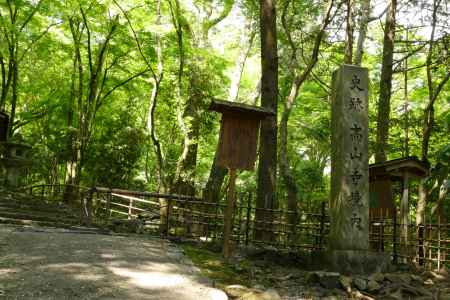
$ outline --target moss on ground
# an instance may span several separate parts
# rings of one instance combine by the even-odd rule
[[[236,264],[226,262],[221,253],[214,252],[197,245],[191,245],[183,244],[181,246],[186,254],[201,271],[203,275],[213,280],[218,287],[222,285],[240,284],[248,286],[250,282],[249,275],[247,271],[247,266],[248,262],[244,260]]]

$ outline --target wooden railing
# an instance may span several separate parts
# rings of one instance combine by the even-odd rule
[[[217,203],[206,202],[202,198],[182,195],[166,194],[97,187],[90,188],[73,186],[72,188],[80,195],[79,206],[87,224],[102,222],[110,223],[119,220],[126,222],[136,220],[144,224],[147,232],[170,237],[185,237],[213,241],[222,239],[225,204],[221,201]],[[270,245],[279,249],[316,251],[326,248],[330,224],[325,201],[318,206],[315,211],[298,213],[285,210],[262,209],[253,207],[251,194],[241,194],[237,199],[233,220],[232,240],[237,244],[245,244]],[[444,265],[450,266],[450,224],[431,223],[418,226],[412,224],[405,226],[397,222],[397,212],[393,211],[390,215],[371,219],[369,239],[371,250],[390,254],[394,263],[414,262],[430,268],[440,268]],[[42,198],[51,197],[63,199],[65,185],[40,185],[25,188],[29,193]],[[256,210],[262,210],[269,217],[264,220],[255,220]],[[263,238],[257,236],[262,232],[267,235]]]

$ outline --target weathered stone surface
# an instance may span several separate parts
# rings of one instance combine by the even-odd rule
[[[229,296],[233,298],[238,298],[242,296],[247,293],[251,292],[251,290],[247,287],[240,285],[229,285],[224,288],[225,293]]]
[[[343,299],[339,296],[331,295],[329,296],[327,296],[320,299],[322,300],[338,300]]]
[[[329,243],[331,250],[367,250],[369,246],[369,198],[368,153],[368,72],[366,68],[349,65],[343,65],[333,73],[332,96],[332,140],[331,163],[331,185],[330,214],[331,222],[329,238]]]
[[[384,281],[385,276],[382,273],[378,272],[376,273],[372,273],[374,274],[370,275],[369,279],[376,282],[380,283]]]
[[[393,283],[400,283],[398,284],[404,283],[409,285],[411,282],[411,278],[409,274],[386,274],[385,277],[388,280]]]
[[[255,284],[257,285],[252,286],[252,289],[263,290],[267,289],[262,285],[260,284]]]
[[[225,292],[222,292],[224,291],[218,289],[210,288],[207,293],[208,299],[215,300],[227,300],[229,299]]]
[[[340,274],[335,272],[334,272],[315,271],[317,272],[312,272],[308,274],[307,278],[307,282],[315,284],[319,284],[323,287],[328,289],[339,288],[340,286]]]
[[[381,288],[381,286],[377,281],[373,280],[369,280],[367,286],[367,290],[370,292],[376,292],[380,290]]]
[[[430,278],[434,280],[441,281],[446,280],[446,276],[442,275],[442,274],[432,271],[427,271],[423,273],[422,276],[426,278]]]
[[[345,274],[368,274],[376,272],[386,272],[391,270],[391,266],[390,257],[384,253],[373,252],[362,250],[332,250],[330,251],[316,252],[312,258],[314,264],[319,268],[324,268],[330,271],[336,271]]]
[[[347,276],[341,275],[339,279],[340,282],[343,289],[347,291],[351,290],[352,280],[352,278]]]
[[[266,291],[262,291],[254,290],[249,292],[243,295],[238,299],[240,300],[281,300],[281,298],[278,293],[274,290],[270,289]]]
[[[358,278],[353,279],[353,282],[355,286],[358,290],[363,291],[367,290],[367,281],[365,279],[357,277]]]

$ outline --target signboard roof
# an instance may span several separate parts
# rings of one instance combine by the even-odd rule
[[[230,114],[239,115],[250,118],[255,118],[261,120],[269,116],[275,116],[274,112],[266,108],[239,103],[214,99],[213,99],[209,107],[209,110],[218,112],[224,114]]]

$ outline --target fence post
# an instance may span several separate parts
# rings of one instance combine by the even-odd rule
[[[241,242],[242,234],[242,207],[244,203],[244,193],[241,193],[239,197],[239,200],[237,204],[238,221],[237,232],[238,232],[237,239],[238,239],[237,242],[238,246]]]
[[[130,200],[128,210],[128,219],[131,219],[132,215],[133,203],[133,199],[130,198]]]
[[[393,263],[396,264],[397,264],[397,245],[396,241],[397,231],[397,211],[395,207],[393,210]]]
[[[322,200],[321,207],[321,213],[320,224],[319,241],[318,245],[319,247],[319,251],[322,247],[323,236],[324,232],[325,220],[326,215],[324,214],[326,213],[325,210],[326,203],[323,201]]]
[[[106,195],[106,215],[107,213],[106,220],[108,221],[111,215],[111,209],[110,204],[112,195],[111,194],[111,190],[110,188]]]
[[[249,192],[248,196],[247,207],[246,224],[245,240],[245,244],[247,247],[249,243],[249,239],[250,221],[252,196],[251,192]]]
[[[171,203],[171,199],[170,196],[167,200],[166,215],[166,230],[165,234],[167,238],[168,237],[170,233],[169,231],[170,229],[170,219]]]
[[[220,199],[216,202],[215,203],[215,210],[214,227],[214,232],[213,239],[216,240],[217,238],[217,231],[218,217],[220,205]]]
[[[86,203],[86,221],[88,226],[91,226],[92,222],[92,203],[93,193],[93,189],[90,189],[87,194]]]
[[[440,271],[441,249],[441,238],[440,229],[441,231],[440,215],[438,215],[438,246],[437,263],[437,267],[438,271]]]

